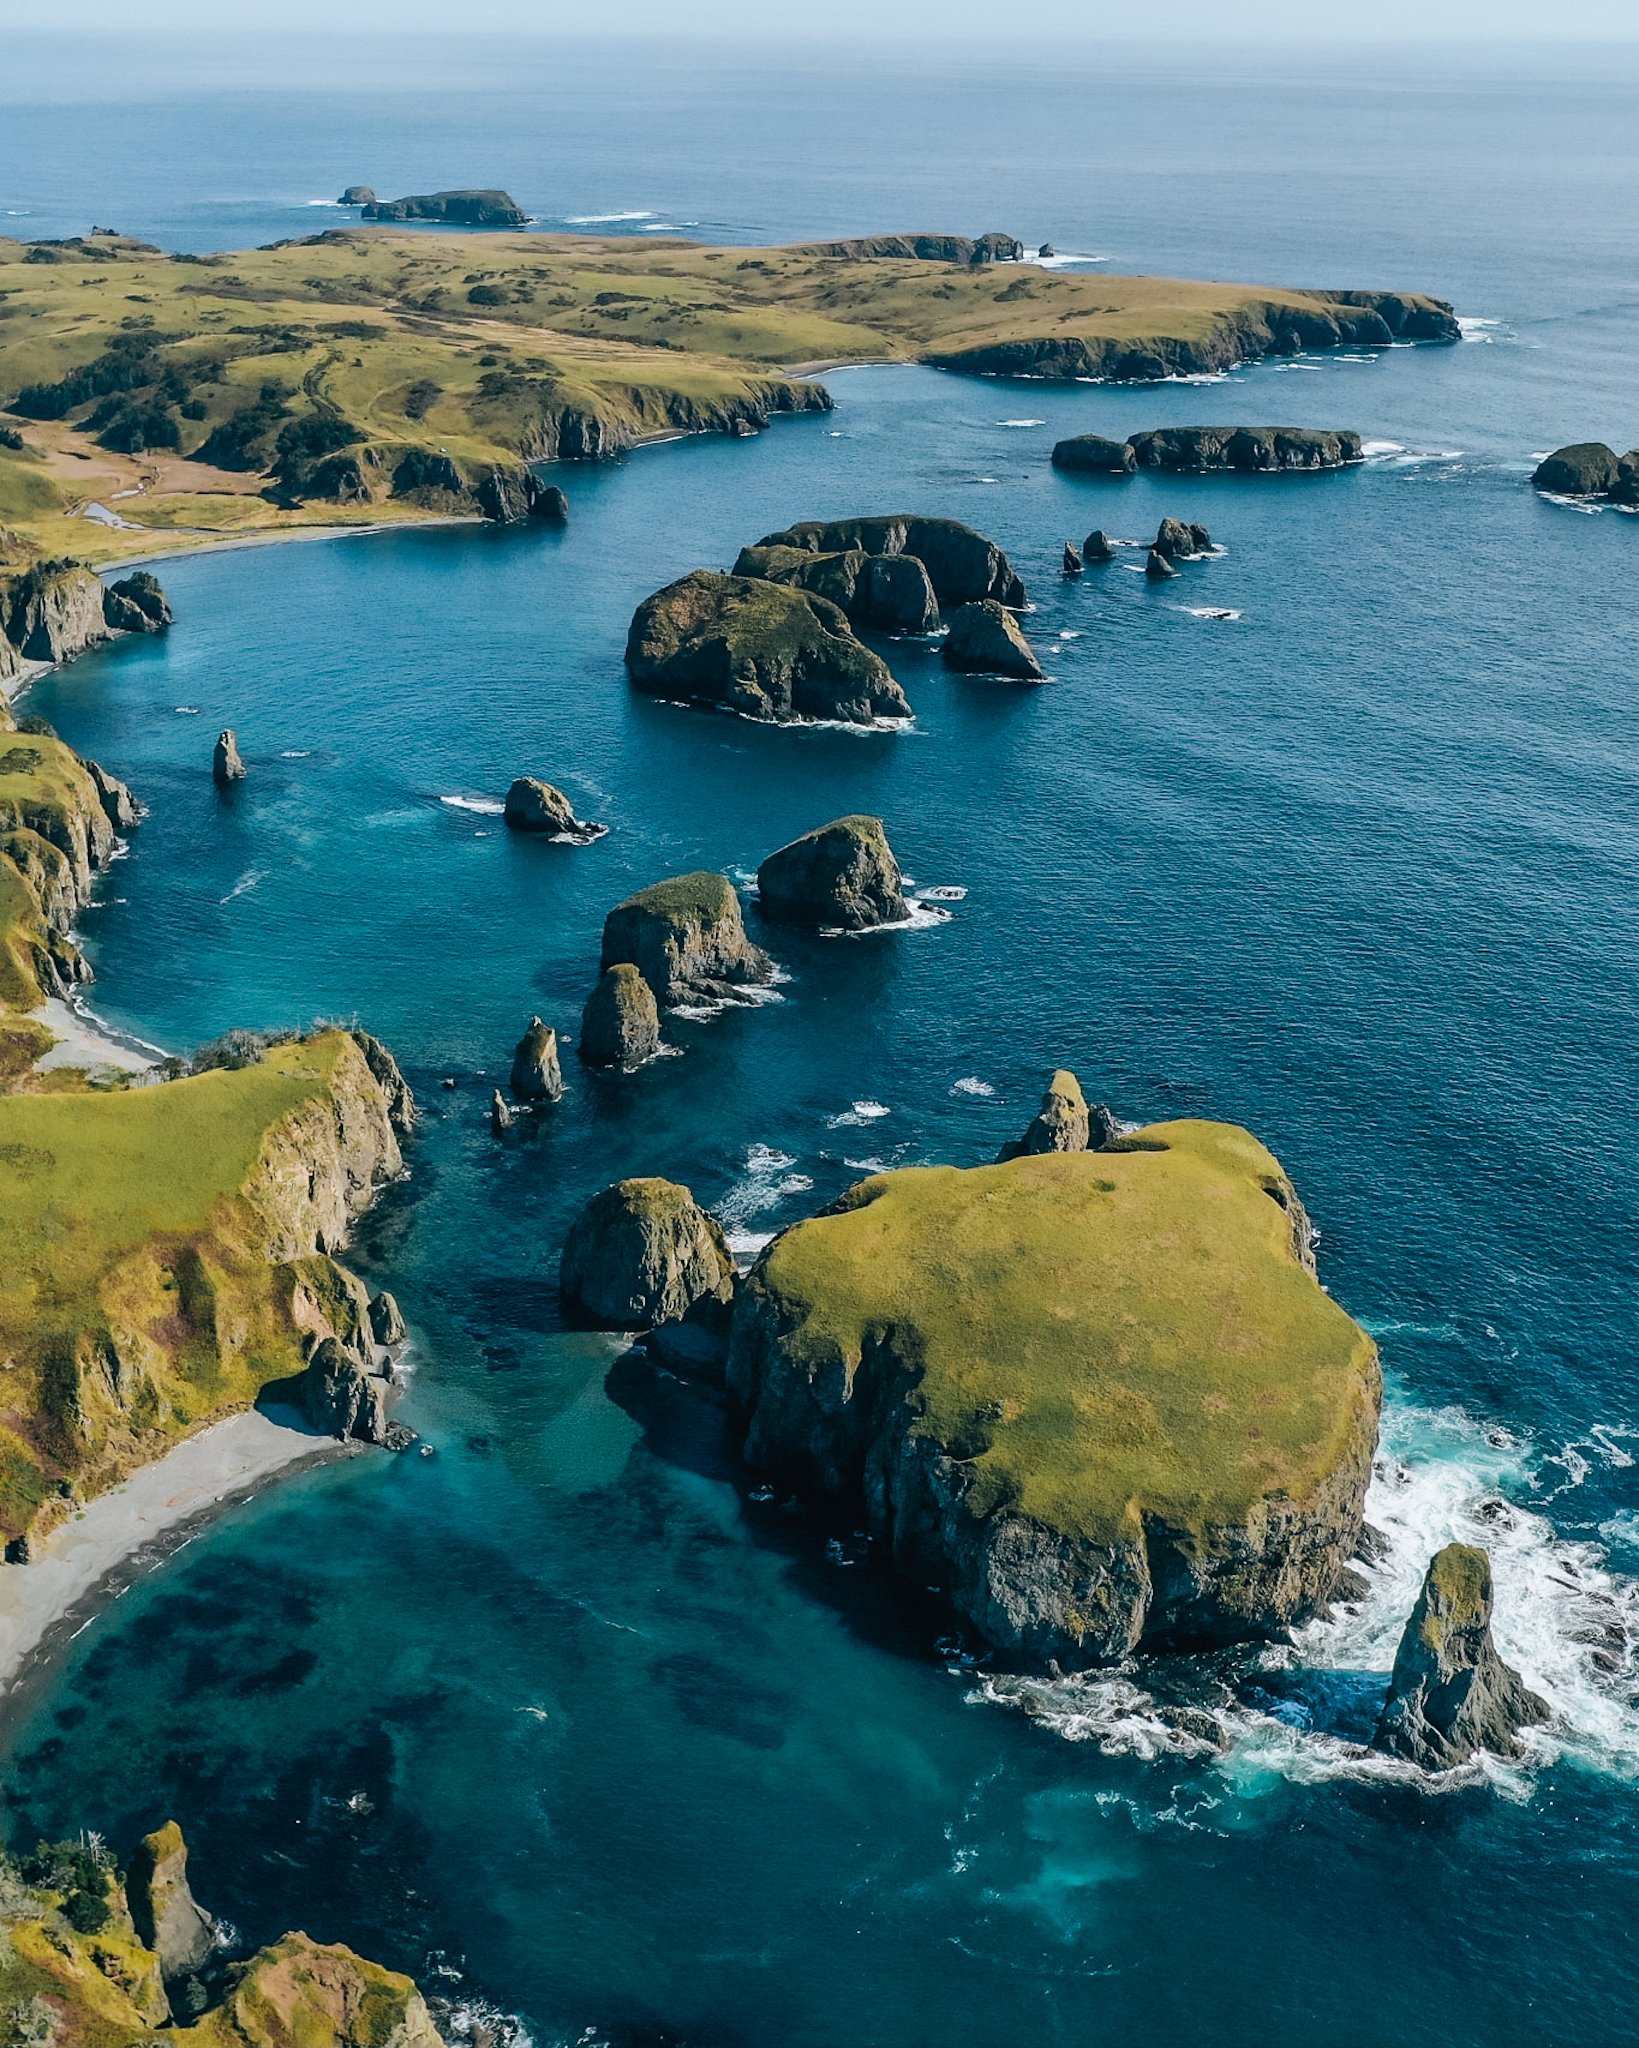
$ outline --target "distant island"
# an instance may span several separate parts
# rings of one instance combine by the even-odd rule
[[[439,233],[436,225],[516,207],[504,192],[449,192],[382,202],[365,186],[343,195],[376,218],[429,220],[427,229],[359,225],[237,254],[173,255],[113,232],[31,243],[0,238],[0,566],[61,557],[109,561],[318,524],[562,514],[536,498],[529,463],[613,457],[647,439],[680,433],[756,434],[778,416],[831,407],[813,372],[832,363],[918,361],[966,373],[1142,382],[1343,343],[1456,339],[1456,321],[1446,303],[1414,293],[1301,291],[1163,278],[1077,274],[1038,267],[1009,235],[908,234],[757,250],[594,236]]]
[[[368,187],[349,187],[347,192],[369,196],[350,199],[344,193],[341,204],[362,204],[364,220],[384,222],[421,221],[472,227],[505,228],[526,226],[529,217],[507,193],[499,190],[452,190],[382,201]]]

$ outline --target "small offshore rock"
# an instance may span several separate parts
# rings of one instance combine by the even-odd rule
[[[1062,440],[1055,445],[1051,459],[1054,467],[1080,473],[1124,475],[1132,473],[1136,467],[1136,456],[1130,443],[1092,434],[1086,434]]]
[[[1567,496],[1609,496],[1618,482],[1619,458],[1613,449],[1602,443],[1570,444],[1551,453],[1539,464],[1532,477],[1532,484],[1537,490]]]
[[[218,787],[226,787],[245,779],[247,771],[237,745],[236,735],[233,729],[224,729],[219,735],[214,747],[212,773]]]
[[[505,801],[504,822],[509,828],[522,832],[544,834],[560,838],[585,840],[600,835],[601,828],[576,818],[570,800],[561,790],[540,778],[520,776],[510,785]]]
[[[374,188],[368,185],[352,184],[345,188],[336,204],[347,206],[365,206],[373,203],[377,196]]]
[[[1056,255],[1055,247],[1049,242],[1044,242],[1038,249],[1037,254],[1038,260],[1051,258]]]
[[[833,821],[770,854],[757,869],[759,899],[766,914],[778,919],[822,929],[864,930],[906,920],[910,914],[899,868],[880,818],[856,814]]]
[[[119,630],[155,634],[166,629],[174,622],[174,615],[165,592],[157,578],[147,571],[137,571],[107,587],[104,593],[104,615],[106,624]]]
[[[632,1178],[603,1189],[580,1214],[565,1241],[560,1268],[560,1286],[565,1297],[599,1322],[618,1328],[648,1327],[678,1321],[706,1302],[727,1306],[733,1299],[737,1271],[720,1225],[696,1203],[689,1188],[661,1178]]]
[[[557,1101],[564,1092],[556,1031],[534,1015],[514,1051],[509,1085],[514,1098],[526,1101]]]
[[[1210,551],[1212,544],[1210,534],[1204,526],[1166,517],[1161,521],[1153,549],[1171,562]]]
[[[1508,1759],[1520,1753],[1517,1730],[1549,1720],[1550,1708],[1496,1652],[1491,1632],[1493,1592],[1489,1555],[1479,1546],[1449,1544],[1434,1556],[1397,1652],[1388,1694],[1373,1746],[1434,1771],[1462,1765],[1483,1749]]]
[[[1145,574],[1151,581],[1162,581],[1177,577],[1180,573],[1165,556],[1155,548],[1151,548],[1148,554],[1145,567]]]
[[[1023,680],[1040,681],[1045,677],[1035,654],[1011,612],[993,599],[961,606],[952,616],[941,654],[946,665],[961,672],[1000,674]]]
[[[1162,1723],[1178,1732],[1205,1744],[1218,1754],[1226,1753],[1231,1746],[1231,1738],[1223,1723],[1214,1715],[1204,1709],[1175,1705],[1162,1705],[1157,1708],[1156,1716]]]
[[[512,1126],[515,1115],[497,1088],[492,1093],[490,1116],[492,1131],[499,1136]]]
[[[368,1310],[372,1334],[377,1345],[389,1349],[402,1345],[407,1339],[409,1332],[393,1293],[383,1290],[372,1299]]]
[[[1056,1070],[1052,1076],[1038,1112],[1018,1143],[1005,1149],[1001,1157],[1032,1156],[1050,1152],[1083,1152],[1089,1149],[1089,1109],[1076,1074],[1068,1070]]]
[[[1094,529],[1086,538],[1082,546],[1083,561],[1088,564],[1107,563],[1116,557],[1116,546],[1111,536],[1104,529]]]
[[[1083,570],[1083,560],[1080,551],[1073,542],[1066,541],[1063,546],[1063,574],[1070,577],[1079,576]]]
[[[126,1885],[127,1901],[138,1940],[158,1956],[162,1975],[167,1982],[190,1975],[201,1968],[217,1946],[215,1928],[193,1898],[186,1874],[188,1851],[180,1826],[172,1821],[142,1838],[132,1858]]]
[[[578,1046],[581,1059],[589,1066],[630,1071],[656,1056],[661,1049],[659,1013],[655,995],[635,964],[622,960],[606,968],[585,1004]]]

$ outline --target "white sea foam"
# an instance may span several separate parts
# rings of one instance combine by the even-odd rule
[[[1509,1798],[1529,1798],[1537,1769],[1565,1753],[1589,1769],[1639,1778],[1639,1579],[1613,1569],[1601,1544],[1559,1535],[1546,1509],[1596,1470],[1630,1466],[1639,1434],[1624,1423],[1598,1424],[1584,1437],[1545,1454],[1503,1427],[1479,1422],[1459,1408],[1431,1410],[1390,1402],[1367,1503],[1367,1521],[1384,1539],[1381,1554],[1356,1566],[1368,1588],[1360,1601],[1298,1632],[1291,1643],[1245,1654],[1238,1685],[1203,1703],[1216,1715],[1230,1746],[1217,1765],[1241,1792],[1254,1795],[1276,1777],[1311,1783],[1339,1777],[1399,1782],[1431,1789],[1484,1781]],[[1523,1733],[1524,1756],[1512,1764],[1488,1757],[1432,1780],[1407,1763],[1373,1754],[1322,1722],[1315,1708],[1281,1691],[1282,1681],[1304,1673],[1359,1677],[1371,1694],[1383,1688],[1430,1556],[1453,1540],[1482,1545],[1492,1557],[1496,1599],[1493,1630],[1499,1651],[1552,1707],[1552,1723]],[[1093,1741],[1110,1754],[1214,1753],[1211,1745],[1171,1726],[1145,1685],[1142,1666],[1052,1680],[989,1675],[969,1697],[1018,1709],[1070,1740]],[[1639,1512],[1624,1512],[1601,1527],[1607,1542],[1639,1543]]]
[[[191,716],[200,715],[202,706],[180,704],[173,707],[173,711],[177,715]]]
[[[1107,255],[1066,252],[1047,257],[1035,257],[1026,259],[1037,267],[1052,269],[1060,269],[1083,265],[1101,264],[1111,260]]]
[[[304,749],[287,749],[281,751],[280,758],[290,760],[309,758],[312,750]]]
[[[1243,612],[1237,609],[1221,607],[1184,607],[1177,607],[1189,616],[1209,620],[1232,622],[1240,621],[1244,616]]]
[[[680,228],[675,224],[660,222],[651,222],[640,230],[644,233],[662,233],[681,232]]]
[[[1002,419],[995,423],[998,427],[1013,429],[1024,429],[1040,427],[1046,424],[1045,419],[1035,418]]]
[[[1362,444],[1362,453],[1368,457],[1405,453],[1403,445],[1389,440],[1381,439],[1367,439]]]
[[[653,219],[652,210],[636,209],[565,217],[566,225],[593,225]]]
[[[732,1251],[753,1257],[774,1233],[750,1229],[751,1222],[791,1197],[812,1191],[812,1176],[790,1171],[797,1163],[793,1156],[759,1143],[747,1148],[744,1175],[716,1207],[716,1214],[725,1229]]]
[[[219,900],[223,906],[243,894],[254,890],[266,876],[267,870],[250,870],[240,877],[228,893]]]
[[[843,1164],[850,1170],[873,1175],[891,1171],[890,1162],[873,1157],[861,1158],[844,1157]],[[1635,1528],[1639,1528],[1638,1521]]]
[[[852,1102],[850,1109],[828,1119],[828,1126],[833,1129],[862,1126],[887,1116],[891,1113],[888,1106],[869,1099]]]
[[[975,1075],[958,1078],[952,1085],[950,1093],[973,1097],[984,1098],[995,1096],[995,1087]]]
[[[438,799],[439,803],[449,808],[485,816],[504,816],[504,802],[493,798],[458,795],[441,795]]]

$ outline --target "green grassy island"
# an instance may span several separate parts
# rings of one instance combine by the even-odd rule
[[[908,1168],[864,1181],[832,1212],[786,1231],[753,1271],[736,1312],[729,1380],[747,1414],[750,1461],[817,1492],[860,1499],[904,1568],[941,1585],[991,1643],[1030,1660],[1087,1664],[1140,1646],[1267,1633],[1317,1610],[1357,1541],[1381,1391],[1372,1341],[1318,1286],[1308,1259],[1308,1224],[1277,1160],[1247,1132],[1219,1124],[1160,1124],[1098,1153],[1049,1153],[976,1169]]]
[[[255,251],[178,257],[108,233],[37,244],[0,239],[0,563],[63,555],[107,561],[308,525],[451,516],[512,517],[517,469],[529,461],[614,455],[642,440],[683,432],[756,432],[776,413],[827,408],[830,399],[802,373],[836,362],[916,360],[976,373],[1145,379],[1348,341],[1454,340],[1457,327],[1443,303],[1413,294],[1308,292],[1165,278],[1075,274],[985,259],[959,238],[900,238],[762,249],[511,232],[461,235],[358,225]],[[120,528],[78,516],[118,495]]]

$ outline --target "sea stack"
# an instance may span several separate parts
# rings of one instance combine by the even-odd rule
[[[510,1086],[513,1096],[520,1101],[549,1102],[558,1100],[564,1092],[556,1032],[538,1016],[533,1015],[515,1050],[511,1068]]]
[[[1212,547],[1210,533],[1203,525],[1184,522],[1168,516],[1160,522],[1153,549],[1171,562],[1209,552]]]
[[[585,1004],[578,1046],[582,1061],[593,1068],[632,1070],[656,1056],[662,1048],[656,997],[636,965],[623,960],[606,968]]]
[[[509,829],[521,832],[546,835],[558,839],[583,842],[601,835],[603,828],[578,819],[568,798],[561,790],[540,778],[520,776],[510,785],[505,801],[504,820]]]
[[[698,871],[653,885],[614,907],[604,922],[601,968],[629,962],[648,984],[658,1006],[669,1007],[695,1000],[733,999],[744,987],[765,985],[774,979],[774,962],[746,936],[738,895],[726,875]]]
[[[217,1946],[216,1930],[193,1898],[186,1874],[188,1850],[180,1827],[173,1821],[142,1838],[132,1858],[126,1886],[127,1901],[138,1939],[158,1956],[162,1976],[170,1984],[199,1970]]]
[[[854,814],[834,821],[773,852],[759,865],[757,881],[763,912],[775,919],[822,929],[862,930],[905,921],[911,913],[904,896],[901,873],[880,818]]]
[[[1025,681],[1043,681],[1044,673],[1034,652],[1010,610],[993,599],[961,606],[952,616],[941,654],[946,666],[962,672],[998,674]]]
[[[1003,1148],[998,1160],[1056,1152],[1080,1152],[1099,1149],[1116,1135],[1115,1119],[1104,1105],[1088,1103],[1076,1075],[1067,1069],[1053,1072],[1039,1111],[1020,1140]]]
[[[1083,562],[1090,564],[1108,563],[1115,558],[1116,548],[1111,536],[1104,529],[1094,529],[1086,538],[1082,546]]]
[[[1176,578],[1180,573],[1166,556],[1153,546],[1149,551],[1145,566],[1145,575],[1152,581],[1157,582]]]
[[[233,729],[224,729],[219,735],[214,748],[212,771],[214,780],[219,787],[226,788],[245,779],[247,771],[237,745],[236,735]]]
[[[617,1328],[644,1328],[681,1319],[711,1303],[722,1309],[733,1299],[737,1271],[720,1225],[695,1202],[689,1188],[661,1178],[631,1178],[604,1189],[582,1211],[564,1242],[559,1281],[565,1297],[598,1322]]]
[[[1496,1652],[1491,1632],[1493,1593],[1490,1560],[1484,1548],[1453,1543],[1435,1554],[1397,1652],[1387,1699],[1374,1740],[1376,1747],[1434,1772],[1464,1764],[1482,1749],[1506,1758],[1520,1754],[1517,1730],[1549,1720],[1549,1707]]]
[[[1083,562],[1081,552],[1073,542],[1065,541],[1063,545],[1063,574],[1067,577],[1079,576],[1083,571]]]

